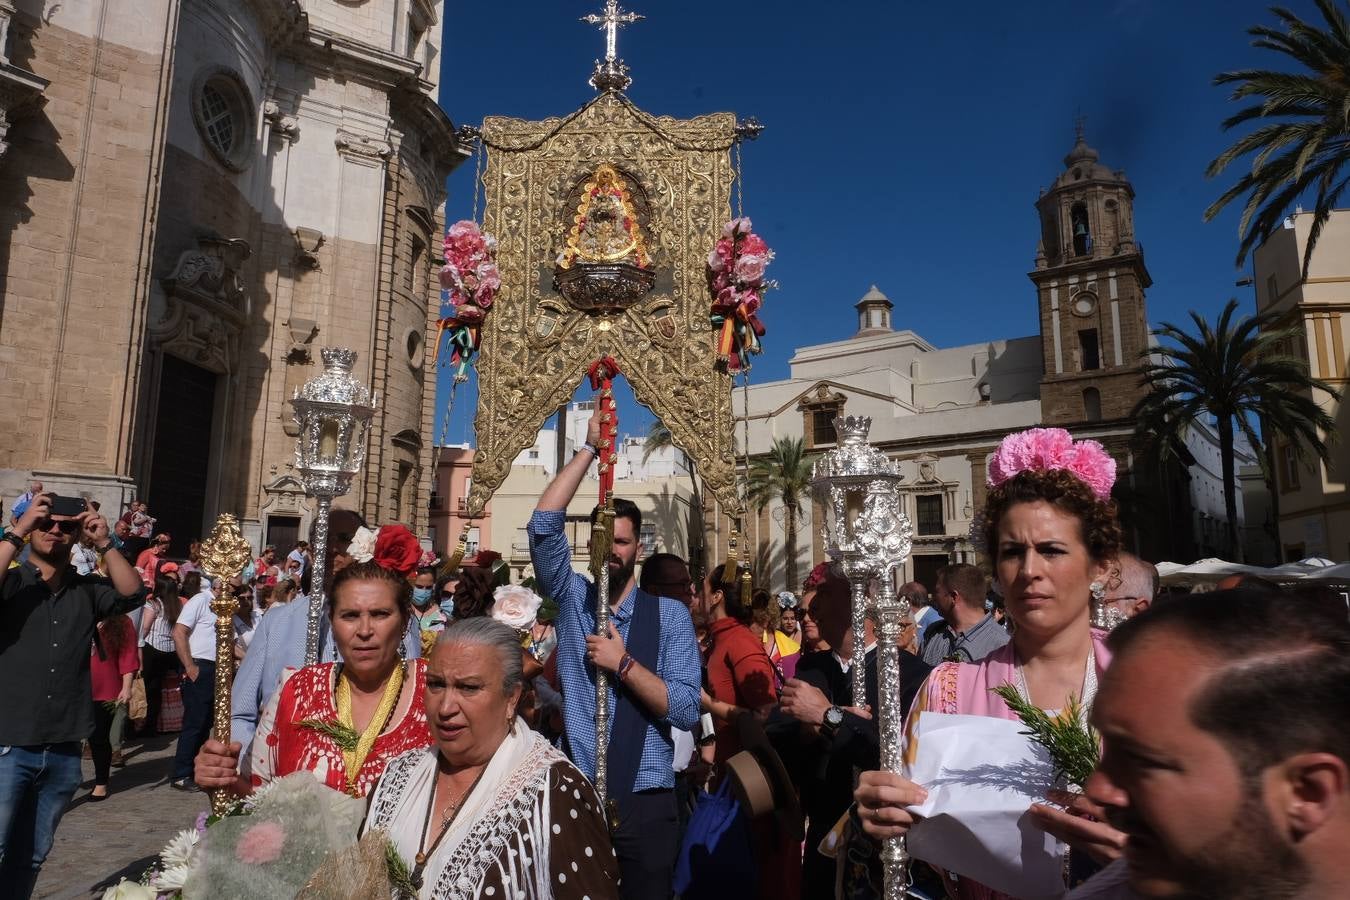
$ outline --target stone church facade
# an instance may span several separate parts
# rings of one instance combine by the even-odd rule
[[[146,499],[180,552],[221,512],[235,512],[254,542],[288,544],[309,527],[310,509],[292,468],[296,431],[287,401],[298,386],[321,370],[320,346],[346,346],[359,352],[356,372],[379,396],[366,469],[342,504],[376,522],[403,521],[420,534],[426,531],[435,379],[428,346],[439,304],[437,280],[447,174],[463,159],[452,123],[438,104],[443,3],[438,0],[17,0],[0,4],[7,26],[0,83],[7,149],[0,161],[0,304],[0,491],[10,500],[32,476],[61,493],[83,494],[118,512],[132,496]]]
[[[1117,492],[1129,543],[1154,560],[1185,553],[1189,516],[1166,505],[1185,502],[1184,485],[1164,485],[1137,466],[1130,412],[1141,396],[1138,359],[1150,340],[1144,293],[1151,283],[1133,227],[1133,189],[1123,173],[1102,165],[1080,134],[1057,176],[1036,202],[1041,231],[1031,278],[1040,328],[1036,335],[940,349],[912,331],[894,328],[892,301],[874,286],[856,305],[859,331],[847,340],[799,348],[790,361],[789,379],[752,385],[749,390],[749,445],[752,456],[766,455],[778,437],[802,438],[808,453],[822,453],[835,447],[835,415],[871,416],[870,441],[902,464],[902,504],[915,530],[913,554],[900,573],[902,580],[920,580],[932,588],[935,569],[950,562],[977,562],[982,556],[969,531],[985,500],[988,458],[1006,434],[1034,426],[1057,426],[1102,442],[1119,462]],[[784,511],[776,503],[752,518],[747,529],[761,575],[775,591],[786,586]],[[798,524],[797,584],[813,564],[825,558],[817,511],[809,501]],[[1142,527],[1142,511],[1153,521],[1180,521],[1176,537],[1165,526]],[[739,390],[733,395],[738,416],[745,412]]]

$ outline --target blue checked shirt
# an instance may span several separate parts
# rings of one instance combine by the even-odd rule
[[[558,604],[556,659],[564,706],[564,727],[572,760],[591,781],[595,778],[596,692],[593,672],[586,659],[586,637],[595,631],[596,590],[593,582],[571,570],[569,544],[564,533],[565,512],[535,510],[528,526],[531,556],[540,590]],[[691,730],[698,720],[701,684],[701,659],[689,612],[683,604],[670,598],[660,598],[660,642],[656,674],[666,683],[668,711],[657,727],[647,726],[634,791],[674,787],[672,729]],[[636,594],[630,591],[612,618],[615,629],[626,642]],[[608,705],[613,712],[616,702],[611,677]]]

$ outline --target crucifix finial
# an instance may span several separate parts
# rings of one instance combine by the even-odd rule
[[[1082,114],[1081,109],[1078,110],[1074,120],[1076,137],[1077,142],[1084,142],[1085,138],[1085,132],[1086,116]]]
[[[606,33],[606,55],[603,63],[597,60],[595,70],[590,80],[591,84],[599,90],[623,90],[631,83],[627,66],[617,57],[617,34],[619,29],[625,26],[644,19],[643,15],[622,11],[616,0],[607,0],[603,15],[592,14],[582,17],[579,21],[598,26]]]

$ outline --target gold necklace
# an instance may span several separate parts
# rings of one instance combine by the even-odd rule
[[[375,742],[387,723],[399,698],[404,679],[403,665],[395,667],[385,685],[381,699],[365,730],[361,733],[355,748],[342,751],[348,792],[357,796],[356,782],[360,771],[371,751]],[[344,670],[339,676],[335,694],[338,722],[355,732],[352,709],[351,685]]]

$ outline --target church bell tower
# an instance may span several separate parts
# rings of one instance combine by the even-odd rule
[[[1144,292],[1151,284],[1141,248],[1135,239],[1133,219],[1134,190],[1122,172],[1100,164],[1098,152],[1087,145],[1080,123],[1075,144],[1064,160],[1065,169],[1036,202],[1042,232],[1031,278],[1038,292],[1043,353],[1041,399],[1043,424],[1061,426],[1126,419],[1143,393],[1139,378],[1141,352],[1147,347],[1148,329]]]

